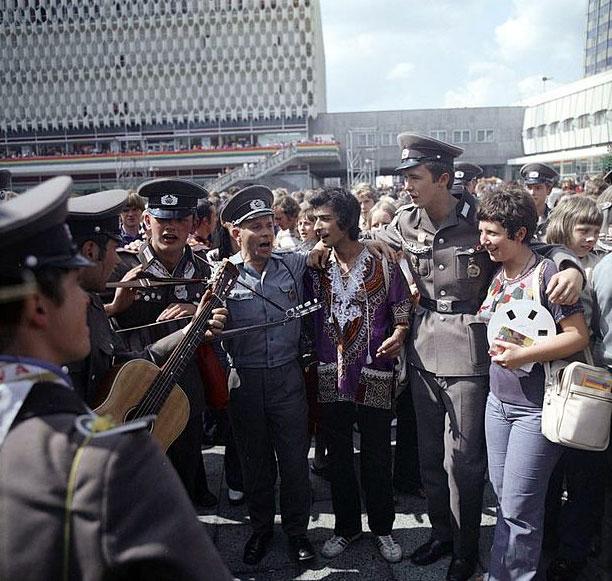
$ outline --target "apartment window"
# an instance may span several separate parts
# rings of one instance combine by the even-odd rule
[[[430,136],[434,138],[442,141],[446,141],[447,137],[447,131],[445,130],[433,130],[431,131],[430,132]]]
[[[607,110],[603,109],[605,110],[600,110],[595,112],[593,115],[593,123],[595,126],[602,125],[606,122],[606,118]]]
[[[536,130],[536,133],[537,137],[544,137],[546,134],[546,125],[542,124],[543,125],[538,126]]]
[[[481,130],[477,130],[476,141],[480,143],[490,143],[494,141],[494,129],[483,129]]]
[[[557,121],[558,122],[554,122],[549,125],[548,131],[550,135],[554,135],[558,133],[559,133],[559,122]]]
[[[391,146],[395,145],[395,134],[393,133],[386,132],[381,134],[381,146]]]
[[[574,128],[574,118],[568,118],[563,121],[563,131],[566,132],[572,131]]]
[[[453,130],[453,143],[469,143],[471,140],[470,130]]]
[[[580,115],[577,119],[577,124],[579,129],[584,129],[589,127],[590,125],[590,115],[588,114],[583,114],[585,115]]]
[[[534,138],[535,128],[533,127],[531,127],[526,130],[526,138],[528,139],[532,139]]]

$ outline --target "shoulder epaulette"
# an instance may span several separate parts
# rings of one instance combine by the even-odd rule
[[[402,205],[398,207],[396,211],[396,215],[401,212],[412,210],[416,208],[414,204],[410,202]]]
[[[285,255],[294,253],[296,249],[292,248],[280,248],[278,249],[274,249],[272,252],[272,256],[274,256],[277,258],[281,258]]]
[[[117,249],[117,253],[132,255],[137,255],[139,251],[137,250],[132,249],[124,247],[120,247],[118,248]]]
[[[97,438],[111,436],[124,433],[132,433],[149,429],[156,416],[145,416],[141,418],[117,425],[109,416],[99,416],[95,414],[85,414],[76,417],[75,422],[75,426],[78,431],[85,436],[91,438]]]

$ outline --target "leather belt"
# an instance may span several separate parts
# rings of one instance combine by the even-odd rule
[[[419,303],[422,307],[428,310],[443,314],[453,314],[457,313],[470,314],[474,314],[474,305],[472,301],[456,301],[445,299],[432,300],[427,298],[421,297]]]

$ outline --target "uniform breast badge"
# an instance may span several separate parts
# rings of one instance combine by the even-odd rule
[[[467,274],[469,278],[476,278],[480,276],[481,270],[480,266],[477,264],[474,258],[470,258],[468,263],[467,270]]]

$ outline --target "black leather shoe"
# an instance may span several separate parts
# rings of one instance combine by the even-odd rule
[[[206,510],[211,508],[217,505],[218,501],[217,497],[210,491],[206,491],[206,492],[198,496],[193,502],[195,510],[199,513]]]
[[[306,535],[289,536],[289,552],[291,557],[298,562],[302,562],[309,561],[315,558],[315,551],[310,541]]]
[[[477,559],[466,559],[453,557],[450,564],[446,577],[447,581],[467,581],[475,572],[477,564]]]
[[[410,557],[410,561],[414,564],[420,566],[432,564],[452,552],[452,542],[442,542],[435,539],[431,538],[426,542],[415,550]]]
[[[253,533],[245,545],[244,549],[243,560],[244,563],[250,565],[256,565],[261,561],[267,552],[269,547],[269,544],[272,538],[272,531],[261,533]]]
[[[561,558],[555,558],[550,564],[547,570],[547,581],[572,581],[578,578],[582,570],[586,567],[587,561],[585,560],[574,561]]]

